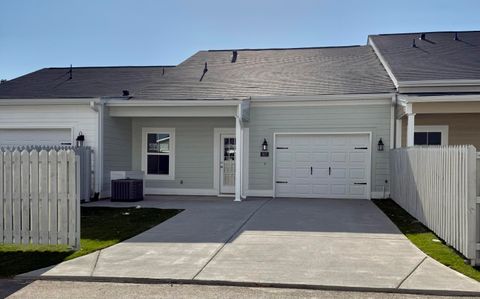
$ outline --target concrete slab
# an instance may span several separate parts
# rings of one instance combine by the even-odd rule
[[[98,255],[88,255],[36,273],[40,277],[61,277],[122,280],[126,278],[152,280],[175,280],[202,283],[219,282],[239,284],[292,285],[323,287],[394,290],[434,290],[478,292],[480,284],[426,258],[424,253],[414,246],[372,202],[363,200],[301,199],[252,199],[239,203],[233,202],[231,198],[151,197],[140,203],[124,203],[96,202],[88,205],[136,206],[185,209],[182,213],[155,227],[133,238],[101,251]]]
[[[34,278],[40,276],[90,276],[94,270],[96,262],[101,251],[97,251],[90,254],[83,256],[79,257],[75,259],[63,262],[55,266],[48,267],[40,269],[19,275],[16,277],[23,279],[30,278]]]
[[[292,283],[352,287],[396,288],[411,271],[424,259],[425,255],[407,240],[389,220],[369,201],[346,200],[290,199],[277,199],[270,202],[262,209],[246,224],[230,244],[227,244],[196,278],[204,280],[218,280],[271,283]]]
[[[423,261],[414,272],[401,284],[400,289],[431,290],[442,290],[465,291],[473,291],[480,292],[480,283],[461,274],[430,258],[428,258]]]
[[[222,245],[221,243],[123,243],[113,246],[101,254],[94,272],[92,276],[109,277],[125,277],[159,279],[163,278],[182,279],[192,279],[204,266]]]

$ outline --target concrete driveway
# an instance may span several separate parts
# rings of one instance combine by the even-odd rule
[[[372,202],[364,200],[302,199],[252,199],[239,203],[234,202],[229,198],[218,198],[152,197],[140,203],[144,207],[181,208],[185,211],[163,223],[131,239],[95,253],[45,269],[26,274],[23,278],[49,278],[105,279],[115,281],[132,279],[171,280],[204,283],[230,283],[234,284],[292,286],[389,290],[431,290],[480,292],[480,284],[432,260],[414,246]],[[89,204],[94,205],[112,205],[109,201]],[[115,203],[116,206],[131,205]]]

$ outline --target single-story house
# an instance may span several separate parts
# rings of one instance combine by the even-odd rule
[[[412,139],[435,140],[437,131],[418,126],[427,126],[419,115],[427,110],[429,117],[446,116],[453,122],[459,108],[465,116],[473,111],[463,104],[471,105],[476,97],[469,84],[467,90],[444,87],[434,90],[427,88],[429,83],[412,86],[411,81],[434,80],[427,76],[457,67],[457,61],[445,62],[452,46],[478,52],[478,43],[479,33],[458,33],[464,47],[443,45],[459,40],[439,38],[433,33],[426,35],[434,45],[442,48],[437,55],[434,49],[424,49],[425,38],[419,34],[370,36],[368,44],[361,46],[305,48],[222,50],[201,51],[174,67],[53,68],[40,70],[0,85],[0,145],[40,143],[59,144],[72,142],[81,130],[88,144],[94,148],[96,188],[103,198],[109,196],[111,170],[143,170],[146,194],[160,194],[234,196],[236,200],[249,196],[378,199],[389,195],[389,149],[401,146],[402,136],[407,136],[407,145],[413,145]],[[423,53],[418,58],[397,58],[422,49],[439,57],[445,65],[439,69],[425,70]],[[439,106],[428,104],[440,96],[462,99],[462,105],[448,106],[444,100]],[[449,143],[456,139],[460,125],[451,125],[440,118],[440,126],[448,125]],[[411,40],[402,49],[403,43],[397,40]],[[463,142],[474,143],[473,139],[459,139]],[[430,97],[427,101],[415,104],[424,97]],[[469,59],[478,61],[478,57],[470,54]],[[407,134],[401,131],[408,122]],[[404,66],[411,59],[414,66]],[[413,135],[415,125],[420,135]],[[451,72],[458,76],[464,72]]]

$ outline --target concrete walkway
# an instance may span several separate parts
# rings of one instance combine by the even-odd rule
[[[403,291],[480,292],[480,284],[432,260],[412,244],[372,202],[363,200],[297,199],[252,199],[239,203],[234,202],[229,198],[217,198],[153,197],[139,203],[145,207],[186,209],[182,213],[155,227],[131,239],[95,253],[62,263],[57,266],[28,273],[19,277],[28,278],[61,278],[93,280],[128,281],[156,280],[161,281],[173,280],[211,284],[298,286],[313,288],[361,289]],[[93,203],[88,205],[113,205],[107,201]],[[132,206],[115,202],[115,206]]]

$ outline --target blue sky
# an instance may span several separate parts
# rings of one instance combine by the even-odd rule
[[[366,44],[367,34],[453,30],[480,30],[480,1],[442,0],[431,1],[413,0],[392,1],[346,0],[317,1],[311,0],[241,0],[233,1],[207,0],[197,1],[175,0],[170,1],[152,0],[42,0],[3,0],[0,6],[0,79],[10,79],[44,67],[58,66],[143,65],[175,65],[199,50],[213,49],[324,46]]]

